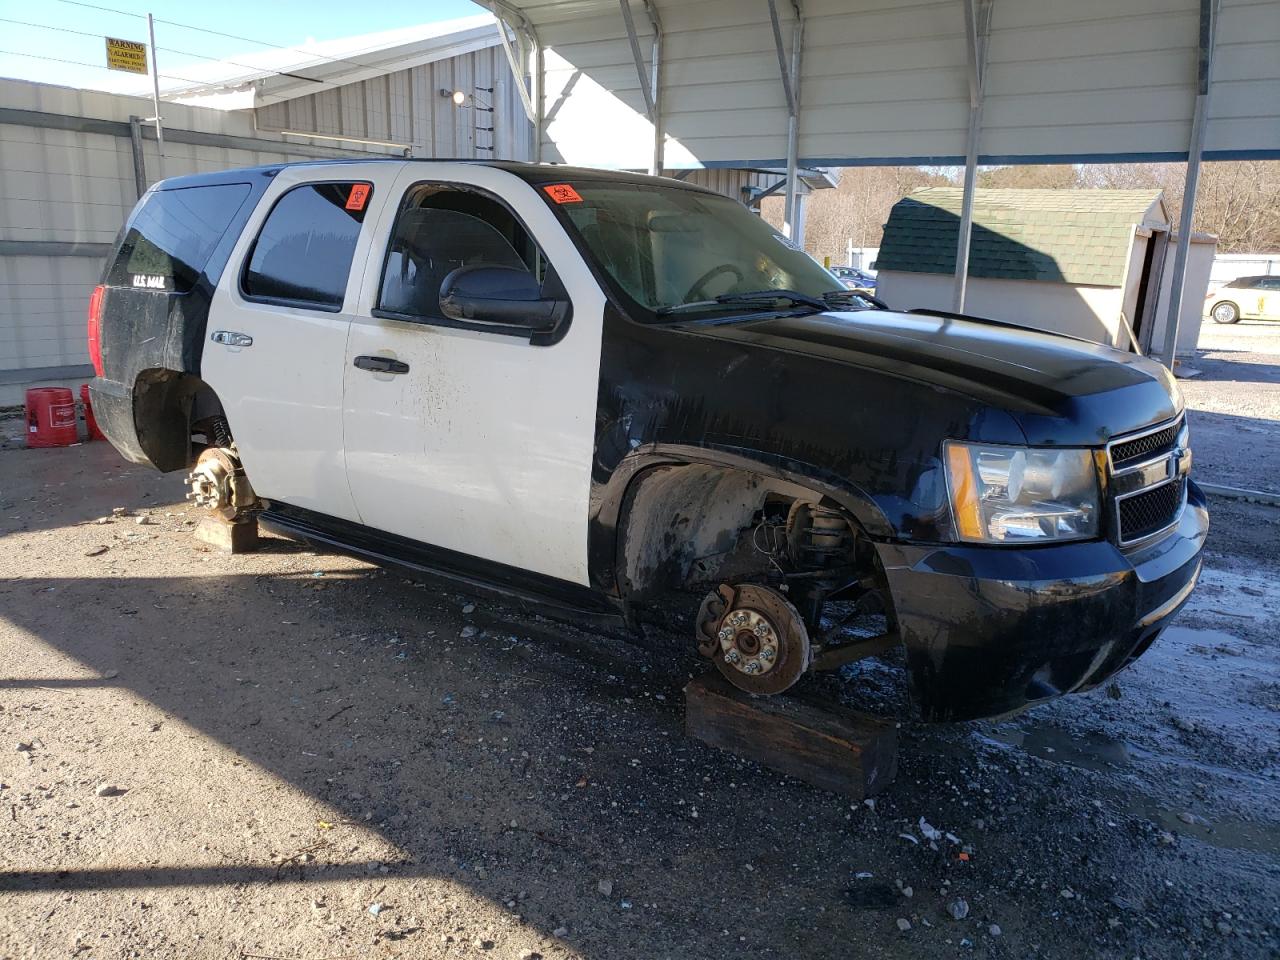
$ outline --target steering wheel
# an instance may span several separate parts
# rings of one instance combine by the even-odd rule
[[[684,298],[684,302],[688,302],[707,298],[703,289],[710,281],[722,273],[732,273],[737,281],[741,281],[745,278],[743,273],[736,265],[729,263],[724,263],[713,267],[700,276],[689,289]]]

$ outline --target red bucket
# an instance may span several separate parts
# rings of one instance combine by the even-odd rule
[[[83,407],[89,440],[106,440],[106,437],[99,427],[92,409],[88,383],[80,386],[80,396]]]
[[[27,447],[53,447],[68,446],[78,442],[77,416],[72,391],[64,387],[39,387],[26,390]]]

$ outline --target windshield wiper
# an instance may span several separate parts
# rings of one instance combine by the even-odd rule
[[[823,299],[828,307],[836,305],[846,305],[855,300],[862,300],[878,309],[889,310],[888,305],[874,295],[864,291],[848,289],[827,292],[823,295]]]
[[[810,307],[817,311],[826,311],[830,306],[821,299],[792,290],[778,289],[725,294],[711,300],[688,302],[658,309],[655,313],[660,316],[720,307],[732,308],[742,306],[766,307],[770,309],[777,309],[783,306],[803,306]]]

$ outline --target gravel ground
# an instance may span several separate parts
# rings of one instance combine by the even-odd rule
[[[852,803],[682,738],[681,685],[698,666],[681,637],[656,635],[641,643],[557,624],[529,612],[452,594],[276,537],[255,554],[230,558],[195,544],[179,479],[125,464],[105,443],[58,450],[0,452],[0,957],[303,958],[371,957],[722,958],[736,957],[1275,958],[1280,940],[1280,509],[1217,499],[1203,582],[1180,621],[1112,689],[1064,699],[1004,722],[903,728],[898,780],[874,805]],[[896,668],[869,662],[816,692],[891,711],[902,683]],[[1205,379],[1183,382],[1199,411],[1233,380],[1209,377],[1221,347],[1205,349]],[[1247,418],[1274,430],[1275,407],[1261,406]],[[926,825],[955,836],[930,843]]]
[[[1234,325],[1220,325],[1206,319],[1202,326],[1196,359],[1189,364],[1202,372],[1199,376],[1178,381],[1191,412],[1192,438],[1197,476],[1220,484],[1280,494],[1280,322],[1244,321]]]

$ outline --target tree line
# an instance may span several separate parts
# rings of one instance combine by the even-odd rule
[[[820,260],[830,256],[832,264],[844,263],[846,245],[851,238],[855,247],[878,247],[891,206],[919,186],[958,186],[963,172],[956,168],[922,167],[855,167],[843,169],[837,188],[812,192],[808,199],[805,232],[805,249]],[[1219,253],[1280,252],[1280,161],[1257,161],[1205,162],[1202,167],[1192,230],[1217,236]],[[980,168],[978,187],[1061,189],[1162,189],[1173,227],[1179,223],[1185,180],[1185,163],[1124,163],[1072,165],[1033,165]],[[777,227],[782,222],[782,200],[775,196],[762,201],[762,215]]]

